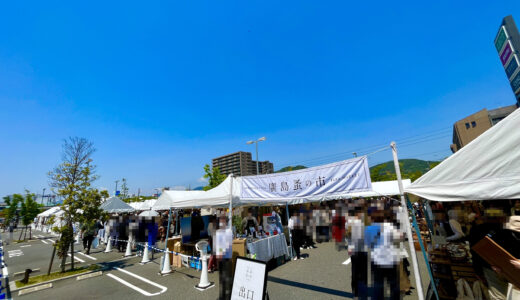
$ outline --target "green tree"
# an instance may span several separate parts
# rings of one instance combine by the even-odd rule
[[[25,227],[24,241],[25,240],[28,226],[32,223],[35,217],[39,214],[41,209],[41,205],[37,203],[34,199],[35,199],[35,195],[26,190],[26,194],[21,203],[21,207],[20,211],[22,223]],[[29,240],[32,238],[32,232],[30,232]]]
[[[122,199],[123,200],[127,199],[129,195],[128,194],[128,190],[127,182],[125,178],[122,178],[121,191],[121,195],[120,195]]]
[[[19,205],[23,200],[22,196],[18,194],[13,194],[15,195],[7,196],[3,197],[3,199],[6,204],[7,208],[6,207],[5,220],[6,224],[8,225],[12,222],[16,221],[17,213]]]
[[[91,222],[102,217],[101,212],[98,207],[101,203],[101,194],[98,190],[91,187],[92,182],[96,180],[95,167],[92,163],[91,155],[96,151],[92,143],[83,138],[73,137],[64,140],[63,145],[62,162],[49,173],[50,184],[54,192],[63,198],[62,209],[64,212],[60,226],[55,227],[54,231],[61,234],[60,239],[56,242],[57,256],[62,259],[61,267],[61,271],[65,273],[65,264],[69,248],[71,248],[71,269],[74,269],[73,233],[73,223],[78,222]]]
[[[103,200],[105,200],[109,198],[110,197],[108,192],[107,190],[103,190],[99,192],[101,193],[100,194]]]
[[[203,189],[205,191],[209,190],[217,186],[226,179],[226,175],[220,173],[220,171],[218,167],[212,168],[212,170],[208,164],[207,163],[204,167],[204,172],[206,173],[202,176],[207,179],[208,179],[208,185],[204,186]]]

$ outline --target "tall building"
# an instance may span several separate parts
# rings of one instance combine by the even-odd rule
[[[450,147],[453,153],[459,150],[490,128],[506,117],[516,109],[517,105],[512,105],[490,110],[484,109],[456,122],[453,126],[453,143]]]
[[[252,160],[252,156],[250,152],[239,151],[234,153],[229,154],[212,159],[212,168],[218,167],[221,173],[226,175],[233,174],[239,176],[256,175],[256,161]],[[266,161],[259,161],[259,174],[268,174],[274,172],[274,167],[272,162]]]

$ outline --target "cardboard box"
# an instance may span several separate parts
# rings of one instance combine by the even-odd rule
[[[173,238],[169,238],[167,242],[167,247],[169,251],[170,251],[181,252],[179,251],[174,250],[175,243],[180,243],[181,239],[181,237],[171,237]],[[170,253],[169,255],[170,257],[170,261],[173,265],[173,254]]]
[[[172,267],[177,268],[182,268],[182,263],[181,256],[179,255],[173,255],[172,266]]]
[[[232,266],[233,274],[235,268],[236,258],[239,256],[245,257],[247,254],[247,252],[246,239],[242,238],[243,239],[234,239],[232,245]]]

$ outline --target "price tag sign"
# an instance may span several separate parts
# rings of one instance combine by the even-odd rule
[[[234,276],[231,298],[231,300],[263,300],[265,295],[267,275],[267,264],[261,261],[249,259],[244,257],[237,257]]]

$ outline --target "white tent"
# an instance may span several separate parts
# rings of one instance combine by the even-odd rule
[[[155,203],[156,203],[157,199],[148,199],[150,200],[146,200],[138,202],[133,202],[129,203],[129,205],[138,211],[151,210]]]
[[[164,191],[155,204],[152,209],[157,210],[165,210],[171,208],[192,208],[215,207],[228,207],[231,196],[233,193],[233,206],[250,206],[273,205],[297,204],[315,201],[324,201],[347,198],[364,197],[372,197],[398,195],[399,191],[398,182],[396,181],[372,182],[372,191],[352,193],[346,192],[344,194],[324,195],[320,195],[315,198],[276,200],[241,199],[241,177],[227,177],[225,181],[215,188],[208,191]],[[411,182],[408,178],[402,181],[404,187],[410,186]]]
[[[442,201],[486,200],[495,199],[520,199],[520,110],[516,110],[510,115],[491,128],[414,182],[410,187],[406,188],[404,192],[416,195],[429,200]]]
[[[166,210],[172,208],[190,208],[213,207],[224,207],[228,205],[231,197],[231,188],[234,187],[233,194],[234,196],[233,203],[237,203],[239,199],[239,193],[235,178],[228,176],[220,185],[208,191],[163,191],[160,197],[152,208],[154,210]]]
[[[61,210],[61,207],[59,206],[54,206],[56,207],[52,207],[41,213],[36,216],[38,217],[49,217],[57,213]]]

